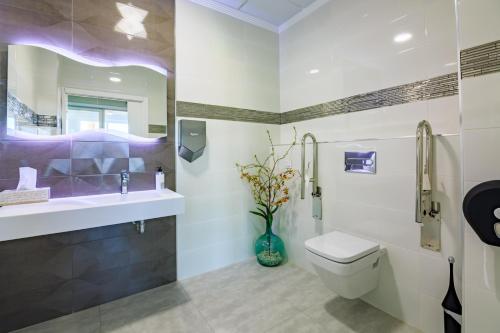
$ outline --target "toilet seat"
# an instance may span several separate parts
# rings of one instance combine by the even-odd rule
[[[341,232],[335,231],[308,240],[304,243],[307,250],[324,258],[336,262],[345,264],[352,263],[362,258],[379,250],[380,246],[377,243]]]
[[[352,299],[360,297],[376,288],[379,280],[380,262],[379,262],[382,251],[377,243],[338,231],[334,231],[305,241],[305,247],[306,257],[309,261],[325,285],[342,297]]]

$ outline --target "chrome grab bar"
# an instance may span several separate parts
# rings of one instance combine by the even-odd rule
[[[312,215],[314,219],[321,220],[322,218],[321,188],[319,186],[318,163],[318,145],[317,141],[315,137],[312,133],[306,133],[303,137],[301,143],[301,199],[305,199],[305,176],[306,172],[305,161],[305,142],[308,137],[312,140],[313,146],[313,176],[310,180],[313,184],[313,190],[312,194],[313,200]]]
[[[311,138],[313,145],[313,178],[309,180],[313,183],[313,195],[318,192],[318,146],[317,141],[315,137],[312,133],[306,133],[303,137],[301,143],[301,199],[305,199],[305,172],[306,174],[305,165],[305,144],[307,137]]]
[[[426,248],[436,251],[440,251],[440,203],[432,201],[433,187],[432,189],[433,179],[433,150],[434,146],[432,128],[428,121],[423,120],[417,125],[416,138],[416,194],[415,217],[415,222],[423,224],[421,239],[421,245]]]
[[[429,122],[423,119],[417,126],[416,139],[416,147],[417,151],[416,162],[416,195],[415,218],[417,223],[423,223],[423,217],[430,213],[432,209],[432,183],[433,143],[432,128]],[[424,158],[424,130],[425,132],[425,161]]]

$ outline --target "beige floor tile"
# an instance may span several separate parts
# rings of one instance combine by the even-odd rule
[[[20,330],[16,331],[16,333],[65,333],[69,332],[74,333],[99,333],[100,328],[99,309],[97,307],[82,311],[69,315],[39,324]]]

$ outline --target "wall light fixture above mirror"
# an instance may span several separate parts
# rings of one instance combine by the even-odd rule
[[[9,45],[1,48],[5,62],[0,62],[0,66],[6,66],[6,87],[0,85],[0,89],[6,89],[5,107],[0,107],[0,124],[6,128],[0,131],[12,137],[21,136],[49,136],[71,134],[83,131],[104,131],[119,135],[130,135],[149,138],[166,137],[167,125],[167,79],[165,75],[148,68],[137,66],[115,67],[99,67],[79,62],[57,53],[40,47],[21,45]]]

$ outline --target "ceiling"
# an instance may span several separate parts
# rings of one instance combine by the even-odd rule
[[[280,26],[291,18],[299,13],[304,9],[315,2],[317,0],[214,0],[215,2],[256,18],[266,22],[276,27]]]

